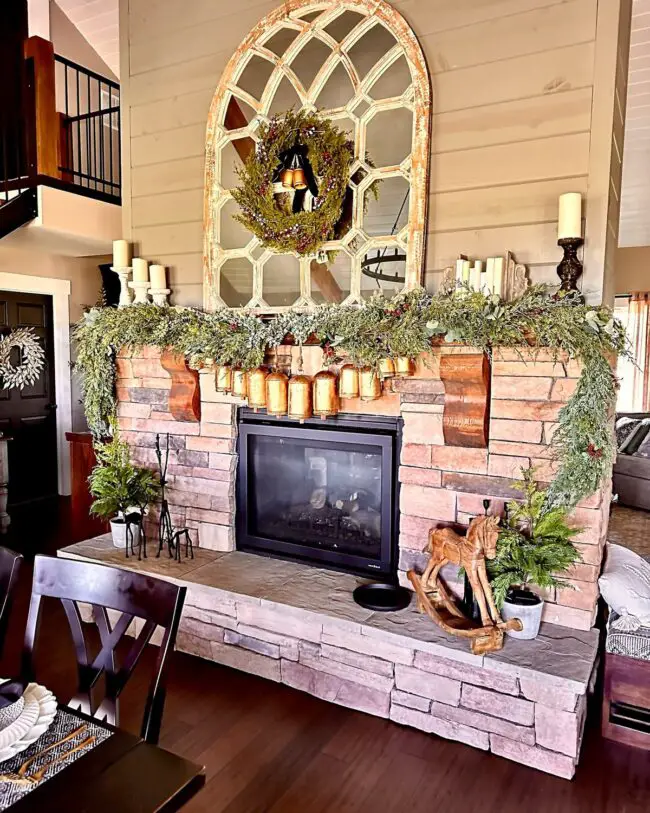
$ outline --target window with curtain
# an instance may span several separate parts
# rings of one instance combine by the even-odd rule
[[[615,304],[615,316],[622,321],[625,326],[633,355],[633,360],[621,357],[618,363],[617,374],[620,381],[620,388],[617,403],[617,412],[650,412],[650,292],[636,292],[627,297],[617,297]]]

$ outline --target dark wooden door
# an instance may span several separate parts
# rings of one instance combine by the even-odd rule
[[[5,335],[15,327],[32,327],[44,346],[47,360],[45,368],[35,383],[22,389],[0,389],[0,431],[12,438],[9,444],[9,504],[14,505],[55,495],[57,491],[56,413],[53,354],[52,299],[47,295],[17,293],[0,291],[0,334]],[[15,349],[14,365],[19,362],[19,351]]]

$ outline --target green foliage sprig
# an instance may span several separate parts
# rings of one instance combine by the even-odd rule
[[[130,507],[143,508],[156,500],[159,492],[159,483],[154,473],[150,469],[134,465],[130,459],[129,445],[116,436],[106,444],[97,443],[94,449],[99,463],[93,468],[89,478],[90,492],[95,499],[91,506],[92,513],[107,519],[117,516],[124,516]]]
[[[498,298],[464,290],[433,296],[420,289],[391,298],[373,297],[360,307],[328,305],[307,313],[290,311],[269,319],[225,309],[211,314],[193,309],[137,305],[125,309],[97,308],[90,310],[75,327],[76,367],[82,378],[86,414],[91,431],[98,436],[109,434],[109,420],[115,413],[115,355],[119,347],[152,345],[185,354],[194,368],[210,360],[251,370],[262,362],[266,348],[278,346],[289,333],[300,343],[315,336],[329,356],[340,355],[359,365],[376,366],[382,357],[416,356],[431,349],[432,341],[462,342],[489,353],[503,347],[527,349],[549,348],[560,363],[567,356],[584,366],[575,392],[560,412],[553,442],[558,473],[547,494],[548,504],[571,506],[593,493],[609,472],[615,449],[611,424],[616,396],[616,381],[609,362],[612,355],[626,352],[625,331],[607,308],[586,306],[575,297],[553,298],[543,286],[534,286],[515,302],[502,302]]]
[[[534,478],[534,468],[522,469],[523,482],[514,484],[523,492],[524,499],[521,503],[514,501],[508,504],[508,524],[499,533],[496,558],[487,562],[494,596],[497,606],[501,607],[509,588],[514,586],[525,589],[532,584],[542,588],[561,587],[571,587],[561,576],[580,559],[580,554],[571,540],[582,529],[568,525],[566,508],[549,504],[548,493],[538,488]]]

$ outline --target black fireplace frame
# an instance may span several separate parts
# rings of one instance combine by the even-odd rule
[[[398,472],[400,453],[402,418],[393,417],[340,414],[327,420],[309,419],[302,423],[283,417],[269,416],[241,406],[238,411],[238,465],[236,479],[236,550],[307,563],[321,567],[384,580],[396,580],[398,562],[399,504],[399,489]],[[249,438],[258,435],[297,438],[322,444],[326,449],[328,443],[368,444],[382,449],[381,554],[379,560],[254,535],[248,528],[248,496],[249,485],[248,444]]]

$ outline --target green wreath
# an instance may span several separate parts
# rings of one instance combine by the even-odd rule
[[[341,216],[349,179],[350,167],[354,159],[354,146],[347,136],[326,119],[315,113],[290,111],[274,117],[260,128],[256,149],[239,172],[241,186],[231,191],[242,212],[234,217],[256,236],[264,246],[279,253],[315,254],[323,243],[335,237],[335,228]],[[278,196],[274,194],[274,178],[281,163],[281,155],[300,144],[305,150],[318,187],[318,194],[314,197],[312,211],[293,212],[289,195],[285,194]]]

